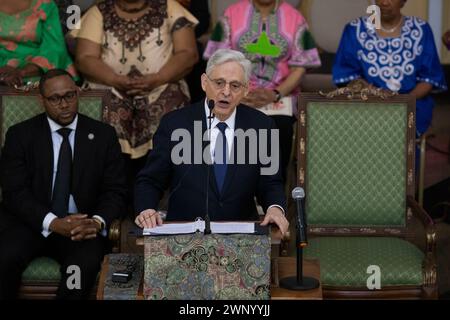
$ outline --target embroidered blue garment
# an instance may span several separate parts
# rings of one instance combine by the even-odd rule
[[[419,82],[426,82],[433,85],[433,91],[440,91],[447,90],[447,86],[436,48],[431,28],[428,23],[416,17],[405,17],[400,37],[392,38],[380,38],[366,17],[361,17],[347,24],[344,30],[336,56],[333,68],[333,80],[337,85],[344,84],[361,77],[375,86],[391,90],[403,94],[411,92]],[[430,126],[434,104],[433,99],[429,95],[416,101],[417,129],[419,136]]]

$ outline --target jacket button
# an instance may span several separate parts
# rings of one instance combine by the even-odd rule
[[[223,207],[223,202],[219,202],[219,207],[223,208],[221,207]]]

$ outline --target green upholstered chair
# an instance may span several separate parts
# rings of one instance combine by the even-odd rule
[[[437,298],[435,250],[435,232],[432,220],[414,200],[415,102],[412,97],[399,95],[384,100],[375,96],[350,98],[340,95],[329,97],[311,93],[300,96],[297,144],[298,159],[297,172],[298,183],[305,189],[305,210],[308,222],[309,245],[305,249],[305,258],[318,258],[320,262],[321,281],[325,298]],[[423,250],[413,243],[417,235],[411,234],[409,227],[414,215],[424,227],[425,233]],[[378,279],[381,287],[376,289]]]
[[[8,128],[15,124],[26,120],[43,112],[43,107],[40,105],[37,91],[24,92],[0,86],[0,145],[3,146],[5,136]],[[22,276],[22,284],[19,295],[23,298],[36,299],[54,298],[60,278],[59,264],[52,259],[45,257],[41,257],[32,261],[25,271]],[[79,112],[90,117],[102,121],[110,102],[110,92],[103,90],[91,90],[89,91],[81,91],[79,103]],[[113,244],[113,251],[117,251],[120,234],[120,221],[114,221],[111,225],[109,232],[109,237]]]
[[[38,93],[34,91],[25,93],[24,92],[11,89],[7,89],[3,87],[0,91],[1,107],[1,146],[3,144],[6,133],[9,127],[15,124],[26,120],[43,112],[44,111],[37,98]],[[110,96],[108,91],[100,91],[82,91],[80,95],[79,112],[94,119],[101,120],[103,119],[104,107],[108,105],[110,100]]]

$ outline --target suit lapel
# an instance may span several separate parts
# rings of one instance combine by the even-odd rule
[[[43,186],[45,186],[47,195],[47,199],[50,204],[51,200],[52,193],[53,171],[54,160],[53,149],[53,145],[51,133],[46,114],[44,113],[41,118],[41,128],[42,134],[37,137],[37,142],[36,146],[38,151],[38,153],[43,161],[43,180]]]

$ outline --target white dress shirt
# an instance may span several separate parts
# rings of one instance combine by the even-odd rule
[[[227,125],[225,132],[227,143],[228,148],[227,149],[228,157],[229,159],[232,148],[234,139],[234,135],[236,115],[236,107],[231,115],[224,121],[221,121],[216,117],[213,118],[211,124],[211,137],[210,148],[211,158],[214,162],[214,153],[216,141],[220,131],[217,127],[217,124],[221,122],[225,122]],[[209,121],[208,117],[210,112],[208,106],[207,99],[205,99],[204,107],[205,109],[207,127],[209,130]],[[269,210],[272,207],[277,207],[285,214],[284,209],[279,205],[273,204],[268,207]]]
[[[212,129],[211,132],[211,139],[210,148],[211,158],[214,163],[214,152],[217,138],[220,132],[217,126],[220,122],[224,122],[228,125],[225,131],[225,135],[227,140],[227,153],[229,159],[232,148],[234,139],[235,120],[236,116],[236,108],[231,115],[225,121],[221,121],[216,117],[213,118],[211,124]],[[207,124],[209,130],[209,118],[208,120],[209,113],[209,109],[205,99],[205,109]]]
[[[63,138],[57,131],[63,127],[48,117],[47,118],[50,127],[53,149],[53,164],[52,187],[52,194],[53,192],[53,188],[57,172],[59,154]],[[42,228],[43,228],[42,235],[47,238],[51,233],[49,227],[52,221],[56,218],[58,218],[54,213],[50,212],[45,216],[43,221]],[[72,123],[64,127],[71,129],[71,131],[68,137],[72,152],[72,158],[73,160],[75,135],[78,120],[78,116],[76,115]],[[74,214],[79,212],[76,205],[72,193],[69,197],[68,212],[70,214]],[[104,219],[97,215],[93,217],[100,219],[104,223]],[[102,235],[106,236],[106,230],[102,230]]]

